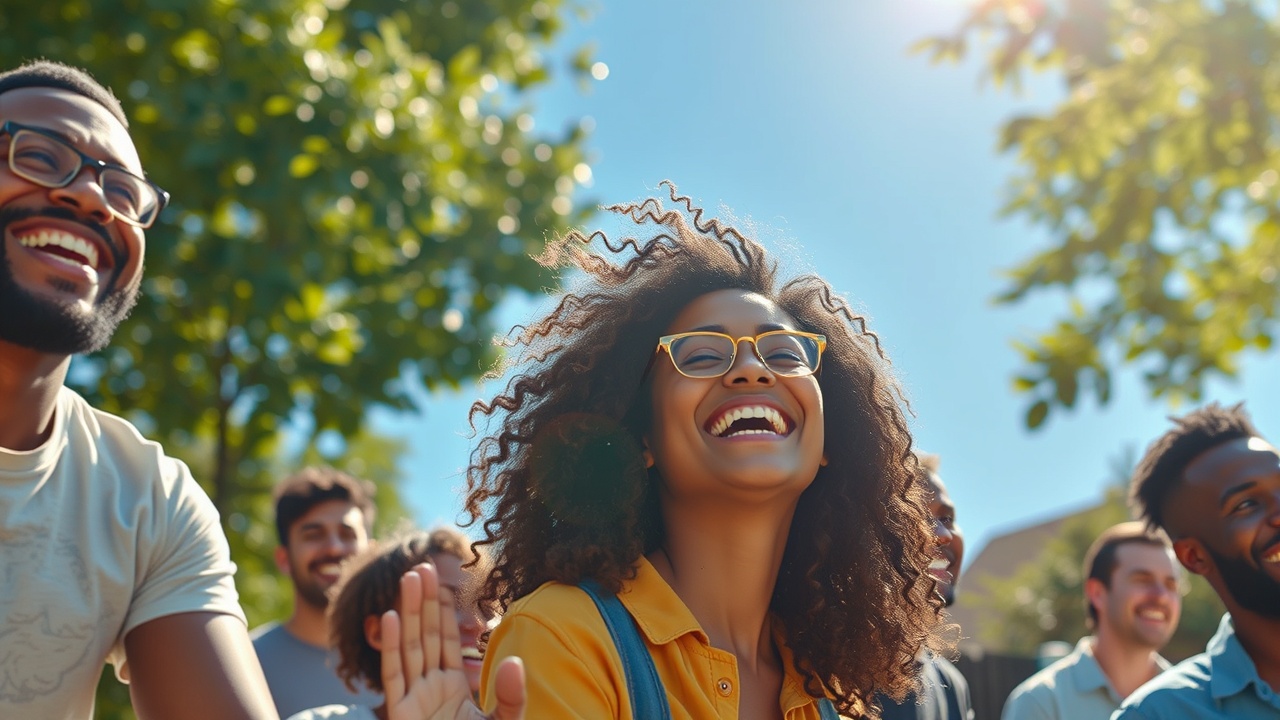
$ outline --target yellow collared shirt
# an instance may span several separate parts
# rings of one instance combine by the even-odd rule
[[[496,703],[491,675],[498,662],[508,656],[522,657],[526,671],[527,694],[526,719],[531,720],[581,718],[585,720],[645,720],[634,719],[620,657],[593,600],[578,587],[549,582],[513,604],[491,635],[482,675],[481,696],[490,712]],[[668,696],[673,720],[737,720],[741,694],[736,656],[710,645],[707,636],[686,606],[646,559],[640,558],[635,579],[625,583],[619,598],[637,623]],[[785,720],[821,720],[818,705],[803,689],[803,677],[796,672],[788,652],[782,647],[784,677],[779,702]]]

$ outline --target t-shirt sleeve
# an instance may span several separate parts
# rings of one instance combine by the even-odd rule
[[[144,536],[138,547],[139,576],[125,621],[111,659],[123,680],[128,676],[122,666],[124,638],[135,628],[157,618],[188,612],[208,612],[231,615],[246,623],[234,583],[235,568],[215,507],[182,462],[160,455],[159,480],[152,485],[150,516],[139,525]]]
[[[519,613],[504,617],[492,634],[486,654],[481,686],[484,709],[489,713],[497,706],[492,676],[502,658],[514,656],[523,659],[526,676],[526,720],[538,720],[554,718],[580,718],[584,720],[598,720],[621,717],[621,701],[615,689],[609,668],[616,663],[607,657],[608,650],[589,633],[577,631],[574,626],[549,623],[538,617]]]

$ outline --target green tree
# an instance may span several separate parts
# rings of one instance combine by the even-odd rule
[[[986,646],[1015,654],[1035,655],[1041,643],[1057,639],[1072,644],[1088,633],[1084,600],[1083,558],[1092,542],[1108,527],[1130,519],[1124,501],[1125,491],[1119,487],[1111,487],[1106,493],[1105,502],[1096,509],[1065,521],[1059,535],[1044,547],[1035,560],[1025,565],[1007,579],[985,578],[984,586],[966,591],[980,593],[983,600],[996,608],[998,619],[977,630]],[[1182,617],[1177,632],[1162,653],[1168,658],[1179,660],[1202,651],[1213,633],[1224,610],[1216,595],[1201,577],[1187,574],[1188,593],[1183,597]]]
[[[1035,292],[1058,289],[1070,297],[1070,309],[1043,333],[1017,345],[1025,365],[1014,386],[1031,397],[1025,423],[1038,428],[1053,408],[1072,408],[1083,391],[1104,404],[1110,399],[1114,369],[1129,363],[1141,370],[1152,397],[1199,400],[1208,377],[1236,377],[1242,352],[1271,350],[1278,329],[1280,242],[1280,140],[1275,119],[1280,108],[1280,29],[1272,2],[1241,0],[981,0],[955,34],[921,43],[938,60],[959,60],[975,38],[991,49],[985,77],[1016,88],[1027,71],[1061,76],[1067,97],[1049,112],[1015,117],[1003,125],[999,147],[1016,155],[1021,170],[1011,181],[1004,213],[1025,218],[1048,232],[1052,245],[1009,270],[1009,284],[998,301],[1015,304]]]
[[[287,602],[286,586],[275,578],[269,488],[281,472],[297,464],[320,432],[348,441],[325,459],[339,466],[361,460],[372,474],[392,481],[398,449],[362,432],[370,406],[411,409],[404,379],[416,376],[429,388],[473,378],[491,363],[492,310],[508,291],[533,291],[552,282],[528,257],[549,233],[581,219],[571,197],[588,177],[579,127],[537,129],[532,114],[536,91],[553,79],[549,58],[572,6],[562,0],[267,0],[67,0],[4,3],[0,10],[0,66],[43,57],[85,67],[122,97],[145,169],[174,196],[171,206],[148,233],[147,274],[139,306],[106,351],[76,362],[71,379],[98,407],[124,415],[190,465],[221,511],[238,565],[238,588],[252,622],[280,614]],[[126,717],[121,687],[108,679],[100,717]],[[394,484],[383,483],[381,502],[388,517],[399,513]],[[583,79],[590,55],[580,50],[566,68]]]

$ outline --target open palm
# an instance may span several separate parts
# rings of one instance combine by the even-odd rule
[[[403,618],[393,609],[381,617],[382,657],[382,677],[389,720],[522,720],[525,701],[523,664],[516,658],[505,659],[495,672],[496,707],[492,715],[485,715],[475,704],[463,669],[459,631],[452,592],[440,587],[434,566],[423,563],[401,577],[399,604],[403,612]]]

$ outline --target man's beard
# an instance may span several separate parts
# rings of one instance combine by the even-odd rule
[[[116,286],[127,258],[110,239],[104,228],[88,222],[67,209],[54,207],[35,211],[23,209],[0,209],[0,340],[43,353],[62,355],[72,355],[97,351],[107,346],[120,323],[127,317],[137,301],[138,285],[122,288]],[[94,310],[88,313],[82,312],[72,303],[65,304],[36,296],[18,284],[6,256],[4,234],[13,223],[37,216],[73,220],[99,232],[113,253],[115,261],[105,295],[97,302]]]
[[[307,578],[301,578],[295,575],[292,579],[297,593],[303,601],[315,608],[322,610],[326,609],[329,604],[329,598],[327,594],[327,589],[319,586],[319,585]]]
[[[1257,565],[1250,564],[1245,558],[1229,558],[1218,553],[1206,544],[1206,550],[1213,559],[1227,591],[1238,604],[1247,610],[1271,619],[1280,619],[1280,583],[1271,577],[1262,569],[1260,559],[1256,558]]]
[[[294,562],[291,557],[290,578],[300,599],[314,608],[323,610],[328,607],[330,600],[328,593],[330,588],[322,586],[311,573],[310,569]],[[325,560],[331,562],[342,562],[343,558]]]

